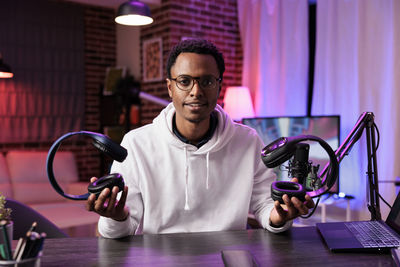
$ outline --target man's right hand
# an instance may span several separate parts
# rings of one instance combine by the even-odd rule
[[[87,201],[86,206],[87,211],[93,211],[102,216],[110,218],[118,221],[122,221],[126,219],[129,215],[129,211],[125,204],[127,196],[128,191],[128,187],[126,185],[123,190],[119,200],[117,200],[117,196],[120,189],[115,185],[112,190],[106,188],[102,191],[97,199],[96,198],[95,194],[90,194]],[[90,181],[92,183],[98,179],[96,177],[92,177]]]

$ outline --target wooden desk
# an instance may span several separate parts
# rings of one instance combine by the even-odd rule
[[[223,266],[221,250],[247,250],[251,252],[261,266],[361,266],[394,266],[390,254],[335,253],[330,252],[324,244],[315,227],[297,227],[285,233],[273,234],[264,230],[233,231],[181,234],[147,235],[130,237],[117,240],[98,238],[77,238],[49,239],[45,241],[44,254],[41,260],[41,266],[148,266]]]

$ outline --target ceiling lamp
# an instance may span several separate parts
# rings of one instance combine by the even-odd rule
[[[0,54],[0,78],[12,78],[13,76],[13,71],[12,73],[10,66],[4,63],[3,64],[3,59],[1,53]]]
[[[131,0],[126,2],[119,6],[116,18],[115,17],[115,22],[119,24],[131,26],[139,26],[151,24],[153,20],[151,16],[150,8],[145,4],[139,1],[135,0]]]

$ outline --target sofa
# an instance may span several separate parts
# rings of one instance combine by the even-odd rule
[[[84,231],[89,237],[95,234],[97,222],[99,217],[96,213],[86,211],[85,206],[85,201],[75,201],[64,198],[55,191],[49,182],[46,171],[46,165],[47,151],[35,151],[13,150],[0,155],[0,192],[8,198],[14,199],[32,208],[69,234],[76,233],[78,228],[85,229]],[[79,182],[78,172],[74,154],[68,151],[58,151],[54,159],[53,166],[55,177],[61,188],[67,193],[77,195],[83,194],[87,192],[88,182]],[[91,233],[87,233],[87,229],[90,229]]]

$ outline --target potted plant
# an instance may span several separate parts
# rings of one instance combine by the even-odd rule
[[[7,208],[5,205],[6,203],[6,199],[4,195],[0,192],[0,222],[6,222],[5,227],[6,227],[9,239],[10,240],[14,239],[13,238],[13,222],[11,216],[11,212],[12,212],[11,208]]]

